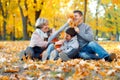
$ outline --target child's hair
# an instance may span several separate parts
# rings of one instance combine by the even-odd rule
[[[66,31],[66,33],[70,35],[72,37],[73,37],[78,34],[77,33],[74,29],[75,28],[68,28]]]

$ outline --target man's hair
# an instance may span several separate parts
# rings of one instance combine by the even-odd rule
[[[72,37],[73,37],[78,34],[77,33],[74,29],[75,28],[68,28],[66,31],[66,33],[70,35]]]
[[[78,10],[74,10],[73,13],[80,13],[78,14],[83,15],[82,11]]]

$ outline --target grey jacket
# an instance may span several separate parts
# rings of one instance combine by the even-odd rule
[[[70,41],[64,41],[64,42],[60,49],[62,50],[62,53],[68,53],[72,51],[74,49],[78,49],[79,48],[79,44],[77,38],[77,36],[73,37]]]

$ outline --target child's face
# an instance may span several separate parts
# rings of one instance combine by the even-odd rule
[[[70,35],[66,33],[65,39],[67,40],[65,41],[70,41],[72,39],[71,35]]]

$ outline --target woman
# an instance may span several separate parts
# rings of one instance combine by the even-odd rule
[[[48,39],[48,35],[47,32],[49,32],[48,20],[47,20],[44,18],[38,18],[35,25],[36,30],[34,31],[31,38],[29,47],[31,47],[32,48],[34,53],[32,54],[32,58],[36,58],[41,59],[41,53],[46,49],[48,45],[48,41],[45,39]]]
[[[27,56],[25,57],[30,56],[33,60],[34,58],[41,59],[42,58],[42,54],[44,50],[49,46],[47,45],[52,46],[54,45],[52,44],[50,44],[53,39],[63,30],[61,29],[63,29],[67,28],[65,27],[68,26],[68,22],[64,25],[61,27],[62,28],[53,34],[53,35],[49,37],[48,32],[50,32],[49,29],[48,22],[49,21],[43,18],[38,18],[35,25],[36,30],[34,31],[31,37],[29,48],[28,46],[26,50],[21,52],[20,54],[20,58],[21,60],[24,55]],[[53,29],[51,33],[52,35],[53,31]]]

